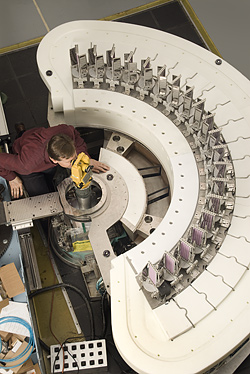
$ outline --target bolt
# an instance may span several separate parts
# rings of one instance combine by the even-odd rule
[[[221,65],[222,63],[222,59],[219,58],[215,60],[215,64],[217,65]]]
[[[125,149],[124,148],[123,146],[118,146],[116,150],[118,151],[116,152],[123,153]]]
[[[3,239],[3,243],[5,246],[8,242],[8,240],[7,239]]]
[[[47,70],[46,73],[47,76],[52,76],[53,72],[51,70]]]
[[[107,177],[108,182],[109,181],[113,180],[113,175],[112,174],[108,174]]]
[[[104,258],[105,257],[109,257],[110,255],[110,251],[108,250],[104,250],[103,253]]]

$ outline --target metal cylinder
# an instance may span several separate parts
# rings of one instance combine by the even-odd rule
[[[85,210],[90,208],[91,206],[91,186],[90,184],[87,188],[81,189],[76,188],[75,191],[76,191],[76,195],[79,205],[79,209],[81,210]]]

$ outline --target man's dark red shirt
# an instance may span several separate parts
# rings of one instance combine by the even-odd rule
[[[27,175],[36,172],[40,172],[58,166],[49,159],[47,148],[47,144],[52,136],[63,133],[69,136],[74,142],[77,154],[83,152],[88,155],[86,143],[84,142],[79,133],[73,126],[63,124],[52,127],[46,128],[41,127],[32,129],[25,131],[23,135],[20,138],[16,139],[13,145],[13,154],[0,153],[0,176],[9,181],[13,180],[18,175],[16,174]]]

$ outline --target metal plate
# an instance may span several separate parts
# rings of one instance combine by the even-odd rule
[[[6,218],[4,206],[3,202],[0,202],[0,225],[6,224]]]
[[[6,218],[7,223],[11,224],[15,230],[16,229],[32,226],[32,220],[39,219],[45,217],[52,216],[61,212],[62,212],[62,205],[61,207],[59,196],[57,192],[42,195],[14,201],[4,202],[4,206]]]
[[[93,373],[99,372],[100,370],[104,371],[107,367],[107,361],[106,344],[104,339],[99,339],[101,340],[96,340],[68,343],[64,345],[64,351],[60,345],[54,345],[50,346],[51,366],[51,373],[61,373],[63,369],[67,373],[82,372]],[[63,351],[69,352],[66,356]]]

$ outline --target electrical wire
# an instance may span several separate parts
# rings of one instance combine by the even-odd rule
[[[56,362],[59,356],[61,349],[65,350],[64,349],[64,347],[67,342],[69,342],[69,340],[73,339],[75,341],[77,339],[83,339],[85,338],[82,334],[81,336],[71,337],[67,338],[62,344],[59,345],[61,346],[60,349],[57,354],[54,360],[52,374],[54,374],[55,370],[55,368]],[[79,367],[78,363],[75,359],[71,354],[69,351],[67,351],[71,356],[76,363],[78,368],[77,374],[79,373]],[[63,352],[63,359],[64,357],[64,350]]]
[[[52,291],[51,306],[50,311],[49,324],[49,328],[51,333],[54,338],[58,343],[61,347],[63,351],[63,359],[64,357],[64,350],[62,345],[61,344],[61,343],[54,333],[52,327],[52,316],[54,301],[54,297],[55,289],[53,290]],[[48,250],[49,252],[50,238],[50,217],[48,220]],[[50,260],[54,275],[54,282],[55,284],[56,277],[56,273],[50,257],[49,255]],[[63,364],[62,373],[64,373],[64,358],[63,360]]]
[[[49,325],[50,331],[52,335],[61,347],[61,348],[63,352],[63,358],[64,356],[64,350],[62,345],[59,340],[54,333],[52,327],[52,314],[54,299],[54,294],[55,290],[52,290],[52,294],[51,307],[50,312]],[[63,361],[62,373],[64,373],[64,358]]]
[[[86,306],[88,311],[90,323],[90,339],[93,340],[95,339],[94,324],[93,313],[89,302],[87,298],[82,291],[78,288],[72,285],[64,283],[60,283],[55,285],[50,286],[34,291],[28,295],[29,298],[33,298],[35,296],[40,294],[44,292],[47,292],[53,290],[57,288],[68,288],[74,291],[80,295],[85,303]]]
[[[96,283],[96,289],[102,296],[103,294],[103,290],[100,288],[105,286],[104,285],[103,279],[101,276]]]
[[[78,374],[80,369],[77,361],[73,355],[72,355],[70,351],[68,351],[66,352],[70,355],[77,365],[78,371],[77,369],[77,374]]]
[[[61,284],[59,283],[36,291],[30,294],[29,297],[30,298],[40,293],[47,291],[52,290],[52,294],[50,314],[49,325],[50,331],[52,335],[58,343],[60,345],[60,349],[57,355],[53,364],[53,374],[55,370],[56,361],[58,357],[61,350],[63,351],[63,362],[62,373],[64,373],[65,367],[65,363],[64,356],[65,358],[64,349],[64,343],[61,344],[60,342],[55,335],[52,328],[52,313],[54,301],[54,291],[58,288],[60,287],[73,289],[75,291],[81,296],[84,301],[89,313],[91,332],[91,339],[94,339],[94,326],[92,310],[90,304],[88,300],[85,296],[80,289],[69,284]],[[51,229],[51,224],[49,219],[48,221],[48,252],[49,250],[49,246],[51,245],[53,246],[52,240]],[[52,263],[50,255],[49,256],[51,263],[52,268],[54,272],[54,283],[56,276],[56,272],[54,268],[54,264]],[[77,361],[76,363],[77,367],[78,365]],[[79,367],[78,367],[78,371],[79,371]]]
[[[91,340],[94,340],[95,333],[94,332],[94,324],[93,313],[89,302],[85,295],[77,288],[69,284],[62,283],[57,285],[48,287],[34,292],[30,295],[32,296],[44,291],[47,289],[48,291],[55,288],[60,287],[70,288],[74,290],[79,293],[84,300],[87,307],[90,319],[91,333]],[[107,338],[107,323],[105,313],[105,300],[107,300],[107,289],[102,293],[101,302],[102,324],[102,333],[101,335],[103,339]],[[59,342],[60,349],[55,358],[53,365],[53,374],[54,374],[55,370],[56,360],[58,359],[60,352],[68,341],[72,339],[74,340],[81,337],[79,336],[77,337],[67,338],[61,345]],[[67,217],[76,221],[85,222],[89,222],[92,220],[86,216],[82,216],[76,217],[66,214]],[[110,355],[111,355],[116,363],[117,363],[121,370],[121,374],[128,374],[132,371],[126,371],[131,369],[124,370],[121,366],[121,364],[114,356],[109,350]],[[100,278],[95,286],[100,293],[102,278]],[[77,373],[79,373],[79,368],[78,363],[72,355],[68,352],[73,359],[76,363],[78,369]],[[107,342],[114,345],[112,342],[106,339]],[[51,244],[51,237],[50,242]],[[64,359],[64,353],[63,356]],[[49,230],[50,232],[50,227]]]
[[[50,348],[39,336],[38,339],[40,346],[41,344],[42,349],[43,349],[48,353],[50,353]]]
[[[106,289],[102,296],[101,300],[101,304],[102,320],[102,337],[105,338],[107,329],[106,318],[106,317],[104,309],[104,305],[107,294],[107,290]]]
[[[69,340],[74,339],[74,340],[79,338],[84,338],[84,336],[77,336],[79,337],[75,337],[67,338],[62,344],[59,351],[57,353],[57,355],[56,355],[54,360],[52,374],[56,373],[55,372],[55,368],[56,362],[59,356],[61,349],[64,349],[67,342],[69,342]],[[79,373],[80,369],[77,361],[74,356],[73,356],[69,350],[67,350],[67,352],[72,358],[76,364],[77,366],[77,374]],[[63,355],[64,357],[64,352]]]
[[[5,365],[9,363],[13,363],[18,360],[24,359],[23,361],[15,365],[9,366],[5,366],[6,369],[12,369],[17,367],[21,365],[28,360],[32,353],[35,345],[33,331],[29,323],[21,318],[12,316],[7,316],[9,317],[4,317],[0,318],[0,326],[1,324],[10,323],[16,323],[20,324],[26,328],[28,330],[29,334],[29,341],[27,345],[23,351],[18,355],[9,359],[0,359],[0,363],[4,363]],[[29,356],[25,357],[29,351],[30,351]]]

